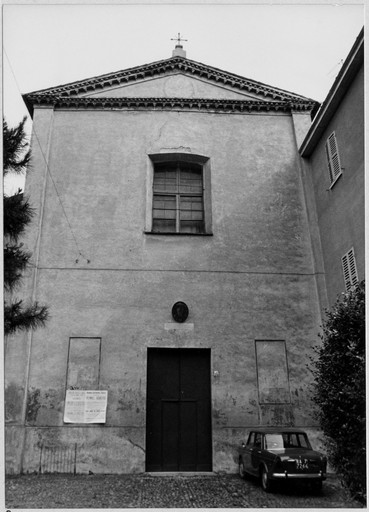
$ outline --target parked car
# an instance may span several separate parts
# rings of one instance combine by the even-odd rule
[[[248,474],[260,478],[262,487],[266,492],[270,491],[276,481],[309,481],[316,491],[321,491],[322,483],[326,478],[327,458],[319,452],[313,450],[306,433],[302,430],[289,428],[256,428],[250,432],[247,443],[242,443],[239,455],[239,474],[243,479]]]

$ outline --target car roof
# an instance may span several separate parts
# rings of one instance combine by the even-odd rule
[[[268,433],[300,433],[304,434],[307,433],[303,430],[298,428],[290,427],[256,427],[252,429],[251,428],[249,432]]]

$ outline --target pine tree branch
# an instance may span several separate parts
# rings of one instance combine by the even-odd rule
[[[45,326],[45,324],[49,316],[48,308],[45,306],[41,306],[36,302],[30,306],[26,307],[23,306],[23,301],[21,300],[10,304],[4,303],[4,329],[5,335],[12,334],[18,330],[22,331]]]
[[[27,225],[31,222],[34,212],[20,190],[16,194],[10,197],[4,196],[4,235],[5,239],[4,248],[4,282],[6,291],[12,291],[21,279],[22,273],[27,267],[32,254],[22,249],[23,244],[18,244],[18,239],[24,232]],[[3,120],[3,172],[4,176],[8,173],[24,173],[31,157],[24,128],[26,116],[16,128],[9,128],[5,120]],[[22,300],[4,301],[4,330],[6,335],[11,334],[19,330],[27,330],[45,325],[49,315],[47,306],[41,306],[36,302],[30,305],[24,305]]]
[[[9,172],[13,172],[17,174],[21,174],[25,172],[30,161],[31,155],[30,149],[27,150],[28,146],[28,142],[26,139],[26,134],[24,127],[27,118],[26,115],[16,128],[9,128],[6,121],[3,119],[3,172],[4,176]]]
[[[31,253],[23,250],[23,244],[18,245],[6,245],[4,248],[4,284],[5,290],[9,291],[13,290],[20,281],[22,277],[22,272],[26,269],[28,264],[31,257]]]
[[[19,236],[23,234],[27,226],[35,213],[35,211],[29,204],[28,200],[25,200],[22,192],[18,191],[18,193],[9,197],[4,197],[3,205],[4,221],[4,235],[15,241],[18,241]]]

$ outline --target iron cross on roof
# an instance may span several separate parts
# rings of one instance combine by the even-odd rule
[[[177,38],[171,38],[172,41],[177,41],[177,45],[175,46],[183,46],[179,43],[181,43],[181,41],[189,41],[186,39],[181,38],[180,34],[179,32]]]

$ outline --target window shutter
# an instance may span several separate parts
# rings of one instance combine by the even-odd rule
[[[351,287],[355,286],[358,282],[358,277],[354,252],[354,250],[352,247],[342,258],[342,265],[345,285],[346,291],[350,291]]]
[[[331,183],[335,181],[341,173],[341,167],[336,138],[334,131],[328,138],[326,144],[326,148],[328,160],[329,171]]]
[[[350,272],[351,282],[352,286],[358,284],[357,270],[356,266],[356,262],[353,249],[351,249],[348,253],[348,260]]]
[[[342,257],[342,263],[343,271],[345,286],[346,291],[348,291],[349,290],[351,286],[350,275],[348,260],[348,258],[347,254]]]

